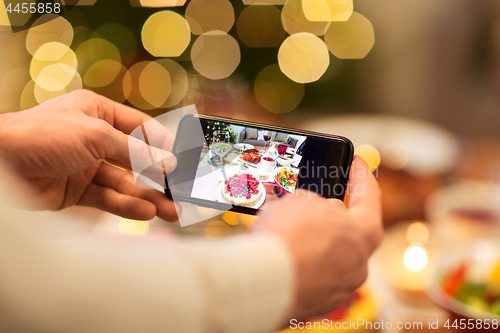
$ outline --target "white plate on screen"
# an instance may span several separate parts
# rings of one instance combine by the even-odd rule
[[[255,147],[254,145],[243,143],[239,143],[241,144],[235,144],[234,147],[239,150],[243,151],[245,150],[254,149]]]
[[[229,203],[225,201],[224,196],[223,190],[224,182],[221,182],[218,187],[216,193],[216,197],[218,201],[224,203]],[[261,196],[256,204],[249,208],[257,209],[261,207],[264,203],[266,199],[266,191],[264,186],[262,186],[262,192]]]

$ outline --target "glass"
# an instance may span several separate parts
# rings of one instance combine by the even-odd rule
[[[257,173],[258,179],[263,180],[263,181],[267,179],[269,174],[276,166],[276,162],[271,162],[273,163],[259,163],[257,167]]]
[[[280,144],[279,146],[278,144],[278,153],[280,156],[284,155],[288,147],[288,146],[284,144]]]

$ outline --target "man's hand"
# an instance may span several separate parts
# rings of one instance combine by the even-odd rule
[[[301,319],[326,313],[334,308],[364,282],[367,276],[367,265],[369,257],[378,246],[383,236],[381,209],[381,193],[377,183],[367,164],[359,156],[355,156],[351,168],[348,192],[350,195],[347,207],[342,201],[335,199],[327,199],[307,191],[299,191],[269,206],[252,228],[252,232],[270,232],[281,238],[290,249],[296,268],[296,281],[295,304],[289,314],[289,318]]]
[[[29,110],[13,113],[0,115],[0,157],[4,158],[17,174],[27,181],[42,205],[43,209],[57,210],[74,205],[90,206],[129,218],[145,220],[158,216],[169,221],[178,220],[174,203],[170,201],[160,191],[143,189],[136,185],[132,173],[118,168],[104,162],[106,160],[126,168],[130,168],[129,144],[130,132],[152,118],[146,114],[108,99],[86,90],[79,90],[49,101]],[[175,159],[171,153],[162,153],[170,156],[164,163],[166,173],[176,168]],[[165,145],[159,148],[170,150],[174,136],[165,129]],[[146,147],[141,141],[136,147]]]

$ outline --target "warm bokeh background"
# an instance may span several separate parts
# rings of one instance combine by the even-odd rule
[[[362,316],[392,321],[440,319],[464,317],[483,318],[500,309],[500,302],[491,297],[500,286],[499,250],[488,237],[498,237],[500,230],[500,3],[496,0],[261,0],[130,0],[84,0],[62,16],[43,15],[28,29],[14,33],[0,1],[0,112],[23,110],[73,90],[86,88],[154,115],[195,103],[199,112],[345,135],[358,147],[363,146],[364,157],[376,164],[382,159],[377,173],[384,195],[384,222],[388,230],[384,244],[374,259],[371,278],[367,286],[329,317],[337,320]],[[199,235],[214,238],[245,232],[255,218],[227,212],[221,216],[184,228],[157,221],[143,222],[119,220],[116,232],[146,235],[168,228],[180,234]],[[465,259],[477,271],[460,298],[459,306],[439,293],[440,282]],[[456,258],[448,268],[439,258]],[[15,19],[17,24],[24,25],[28,16]],[[475,305],[463,309],[460,304]]]

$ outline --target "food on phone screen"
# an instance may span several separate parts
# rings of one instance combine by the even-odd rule
[[[232,204],[247,207],[251,207],[255,205],[261,197],[263,190],[263,186],[260,181],[250,174],[246,173],[242,173],[240,174],[236,174],[230,177],[224,181],[225,186],[224,189],[224,194],[225,200],[232,203]]]

